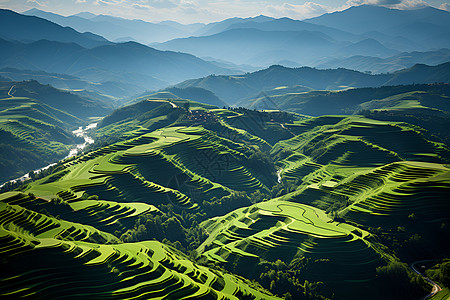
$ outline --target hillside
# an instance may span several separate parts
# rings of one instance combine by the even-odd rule
[[[103,116],[112,111],[112,104],[108,102],[104,101],[93,100],[89,98],[76,95],[69,92],[57,89],[49,85],[43,85],[36,81],[30,80],[32,81],[19,81],[0,82],[0,97],[4,98],[9,96],[8,92],[16,97],[25,97],[32,98],[59,110],[67,112],[79,118],[84,119],[91,117],[96,117]],[[67,127],[71,128],[71,122],[68,122]]]
[[[405,41],[411,41],[428,49],[437,48],[449,48],[448,39],[442,38],[450,33],[450,26],[448,25],[450,20],[450,13],[444,10],[440,10],[429,6],[422,8],[410,10],[406,10],[390,9],[385,7],[368,5],[361,5],[352,7],[346,10],[323,15],[318,17],[306,20],[305,21],[313,24],[327,26],[356,34],[369,34],[373,35],[375,33],[389,37],[400,37]],[[355,24],[362,24],[356,27]]]
[[[277,65],[255,72],[237,76],[210,76],[203,78],[188,80],[175,86],[182,88],[197,87],[209,90],[230,105],[271,109],[278,108],[289,109],[283,106],[282,101],[271,102],[271,94],[283,94],[283,89],[287,89],[287,97],[296,96],[295,92],[300,97],[305,97],[300,93],[310,90],[342,90],[350,88],[369,87],[377,87],[388,85],[423,83],[450,82],[450,63],[434,66],[419,65],[393,73],[375,75],[344,69],[335,69],[321,70],[307,67],[297,68],[289,68]],[[250,103],[259,98],[266,99],[266,107],[254,106]],[[317,115],[317,113],[306,111],[301,113]],[[318,107],[314,108],[327,109],[324,107]],[[295,91],[297,85],[299,89]]]
[[[312,31],[278,31],[274,30],[270,31],[265,31],[252,28],[235,28],[209,36],[193,37],[172,40],[161,44],[154,45],[157,49],[186,52],[200,57],[211,56],[216,59],[229,61],[235,64],[248,64],[258,66],[265,66],[273,64],[283,59],[287,59],[295,61],[301,64],[308,64],[319,56],[328,54],[339,46],[337,42],[324,33]],[[240,49],[245,49],[245,51],[237,51]]]
[[[450,49],[441,49],[439,50],[435,50],[420,52],[416,51],[412,52],[404,52],[394,56],[385,58],[358,55],[343,59],[332,59],[324,61],[317,65],[317,68],[323,69],[334,68],[338,67],[355,70],[363,72],[369,71],[373,73],[390,73],[404,69],[413,67],[415,64],[436,65],[442,64],[450,61]]]
[[[450,149],[444,144],[431,139],[425,129],[402,122],[385,122],[359,116],[327,116],[315,118],[278,111],[256,111],[245,109],[222,109],[209,105],[172,97],[168,91],[142,97],[138,103],[117,110],[101,122],[95,134],[96,142],[88,153],[62,162],[54,172],[23,187],[22,192],[1,194],[2,214],[13,214],[26,209],[32,217],[43,207],[49,216],[36,215],[34,223],[40,218],[55,229],[43,230],[22,240],[25,253],[7,256],[21,266],[16,276],[24,276],[28,269],[17,262],[38,253],[55,254],[73,267],[82,259],[94,274],[111,274],[88,285],[99,293],[112,292],[114,298],[133,291],[134,280],[125,280],[122,285],[103,289],[105,282],[137,271],[135,265],[149,264],[161,271],[142,274],[140,295],[153,292],[149,279],[162,283],[169,272],[184,282],[176,287],[188,286],[191,294],[210,291],[240,298],[250,294],[262,298],[262,287],[281,297],[287,293],[311,299],[345,299],[350,288],[354,297],[368,297],[366,291],[384,291],[383,298],[394,299],[400,288],[390,284],[389,275],[408,289],[407,295],[425,295],[429,287],[401,264],[429,255],[445,255],[447,238],[435,239],[450,234],[443,224],[450,219],[445,198],[448,187]],[[240,276],[258,281],[260,287],[217,270],[217,266]],[[25,288],[39,295],[39,291],[15,281],[15,294]],[[384,109],[399,108],[399,101],[383,101]],[[93,226],[82,234],[74,235],[79,226]],[[58,228],[69,225],[75,228],[58,235]],[[18,239],[17,231],[10,230],[3,235]],[[202,280],[193,282],[192,274],[202,273]],[[382,294],[373,292],[368,299],[378,299]],[[7,285],[1,293],[12,292],[11,285]],[[190,253],[189,259],[176,251]],[[376,106],[367,102],[366,110]],[[59,215],[59,223],[50,218]],[[398,271],[391,276],[390,267]],[[69,280],[77,280],[77,272]],[[139,252],[152,254],[142,257]],[[380,222],[387,226],[376,228]],[[30,273],[32,279],[40,274]],[[16,225],[30,222],[25,219]],[[421,195],[428,195],[426,203]]]
[[[75,1],[64,4],[46,1],[1,2],[4,7],[45,8],[52,12],[33,9],[20,14],[4,9],[0,10],[0,125],[0,299],[70,299],[267,300],[271,299],[330,300],[445,299],[450,293],[450,66],[450,13],[412,1],[367,1],[378,5],[360,5],[303,21],[259,15],[252,7],[274,16],[314,14],[319,11],[331,11],[331,4],[250,2],[142,1]],[[208,24],[146,21],[112,16],[153,20],[219,20]],[[399,10],[386,8],[410,5],[423,8]]]
[[[418,84],[414,85],[409,85],[387,86],[368,88],[358,88],[339,91],[327,91],[307,90],[303,87],[284,88],[284,87],[265,92],[264,94],[257,98],[249,98],[236,104],[256,109],[279,109],[293,111],[300,113],[317,116],[325,114],[352,114],[358,112],[361,108],[357,107],[366,102],[374,100],[380,100],[389,97],[405,93],[416,91],[422,91],[434,94],[441,94],[448,95],[449,89],[448,84]]]
[[[25,173],[52,163],[66,156],[73,145],[81,143],[82,139],[75,137],[71,131],[87,123],[89,117],[96,117],[106,114],[112,110],[110,105],[85,98],[47,86],[41,85],[35,81],[25,81],[23,82],[0,82],[0,145],[1,149],[0,162],[3,171],[0,177],[1,182],[21,176]]]
[[[0,289],[0,294],[10,297],[50,297],[54,298],[67,297],[86,297],[86,288],[90,293],[90,297],[109,297],[115,299],[121,299],[145,295],[151,298],[164,296],[174,298],[190,296],[196,298],[240,299],[250,296],[254,299],[279,299],[249,287],[248,283],[235,276],[200,266],[173,248],[156,241],[149,241],[137,243],[123,243],[113,235],[82,224],[57,219],[22,207],[28,202],[42,202],[42,199],[18,193],[2,194],[0,206],[2,214],[0,237],[2,241],[1,251],[15,268],[0,270],[0,277],[3,283]],[[154,207],[141,205],[117,206],[118,210],[127,210],[128,218],[151,216],[158,213]],[[77,208],[78,212],[88,212],[93,206],[86,203],[83,208]],[[37,267],[29,271],[30,263]],[[12,231],[11,226],[17,228]],[[26,230],[26,234],[20,233]]]
[[[379,61],[386,58],[398,55],[403,52],[432,51],[442,48],[450,48],[448,41],[450,15],[447,11],[429,7],[411,10],[401,10],[369,5],[359,5],[340,11],[301,21],[287,18],[272,19],[263,16],[252,18],[232,18],[205,26],[192,37],[178,38],[154,45],[157,49],[187,52],[200,57],[210,57],[214,59],[228,61],[235,64],[247,64],[262,68],[275,64],[282,64],[288,66],[303,66],[322,67],[325,61],[328,68],[346,67],[350,63],[349,59],[354,56],[363,57],[368,61]],[[377,72],[383,65],[371,68],[366,67],[358,70]],[[433,63],[430,61],[421,61],[413,59],[411,64],[403,67],[409,67],[417,63]]]
[[[171,83],[175,83],[189,78],[205,76],[214,73],[220,74],[229,73],[227,69],[219,67],[215,65],[188,54],[157,50],[134,42],[116,44],[101,46],[91,49],[87,49],[75,44],[68,44],[43,40],[27,44],[0,40],[1,50],[0,68],[6,68],[27,69],[35,71],[44,71],[50,73],[68,74],[79,78],[85,81],[90,81],[103,84],[105,89],[114,97],[125,93],[129,96],[137,91],[142,92],[149,88],[154,89],[164,88]],[[129,84],[131,91],[126,91]]]
[[[0,9],[0,35],[3,39],[14,40],[24,42],[32,42],[42,40],[56,41],[63,43],[76,43],[87,48],[91,48],[102,45],[110,44],[110,42],[103,37],[87,32],[81,33],[71,28],[62,26],[41,18],[32,16],[27,16],[5,9]]]
[[[144,76],[139,76],[126,73],[110,73],[98,71],[88,75],[84,80],[72,75],[57,73],[50,73],[43,71],[35,70],[17,69],[8,67],[0,70],[0,75],[9,80],[14,81],[35,80],[43,84],[47,84],[59,89],[69,90],[73,93],[82,92],[87,92],[98,95],[104,95],[107,99],[109,96],[111,104],[117,100],[112,98],[119,98],[132,96],[142,92],[143,86],[150,89],[155,89],[166,84],[155,79],[150,80]],[[130,76],[135,82],[130,84]]]
[[[67,17],[37,9],[31,9],[22,14],[36,16],[53,22],[63,26],[68,26],[78,31],[83,32],[88,31],[104,37],[113,42],[119,42],[122,38],[125,41],[136,41],[144,44],[148,44],[154,42],[163,42],[175,38],[188,36],[199,27],[203,24],[196,24],[199,26],[189,26],[180,24],[175,22],[159,23],[152,23],[139,20],[131,20],[104,15],[95,15],[90,18],[84,18],[78,15],[72,15]]]

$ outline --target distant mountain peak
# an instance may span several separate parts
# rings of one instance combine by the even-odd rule
[[[36,8],[32,8],[32,9],[27,10],[21,13],[24,14],[30,14],[39,12],[43,12],[43,10],[40,10]]]
[[[257,17],[249,18],[250,19],[254,20],[252,21],[263,22],[273,20],[274,20],[274,18],[266,16],[261,14],[262,15],[255,16]]]
[[[89,12],[81,12],[77,14],[72,15],[78,17],[80,17],[86,19],[91,19],[97,16],[97,15],[94,14]]]

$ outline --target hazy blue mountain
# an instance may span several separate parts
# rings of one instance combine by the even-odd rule
[[[24,12],[24,14],[36,16],[43,18],[64,26],[68,26],[82,32],[89,31],[100,35],[112,41],[125,41],[135,40],[141,43],[147,44],[153,42],[157,42],[166,41],[178,37],[182,37],[189,36],[191,32],[197,29],[197,27],[190,27],[174,22],[161,23],[157,24],[138,20],[131,20],[104,15],[93,15],[88,18],[84,18],[77,15],[67,17],[52,13],[36,9],[32,9]]]
[[[450,36],[450,27],[445,24],[439,25],[423,22],[413,22],[415,23],[408,24],[401,26],[389,29],[389,32],[397,36],[402,36],[411,40],[417,41],[419,43],[425,45],[429,48],[450,48],[450,41],[448,37]],[[450,22],[450,12],[449,17],[448,22]]]
[[[189,26],[183,27],[181,23],[180,26],[173,26],[166,23],[152,23],[139,20],[131,20],[115,17],[104,15],[99,15],[89,20],[95,22],[90,26],[99,27],[97,24],[108,25],[112,25],[114,29],[109,29],[106,27],[101,27],[100,31],[107,35],[112,35],[118,37],[130,36],[132,37],[141,43],[146,44],[157,42],[166,41],[174,38],[190,36],[192,30]]]
[[[88,12],[82,12],[78,13],[72,16],[82,17],[80,18],[90,19],[95,17],[96,15],[92,13]]]
[[[272,19],[265,21],[253,21],[253,20],[244,22],[234,23],[225,30],[240,28],[252,28],[261,30],[266,31],[315,31],[323,33],[331,37],[336,40],[356,41],[360,39],[360,37],[350,33],[340,30],[322,25],[318,25],[288,18],[284,17],[286,18]]]
[[[143,80],[143,75],[132,77],[126,75],[130,74],[117,74],[103,72],[107,74],[91,74],[83,80],[78,77],[70,75],[57,73],[48,73],[43,71],[29,70],[21,70],[13,68],[4,68],[0,70],[0,81],[5,81],[7,80],[14,81],[35,80],[43,84],[49,84],[60,89],[68,90],[74,93],[79,93],[82,91],[89,91],[90,97],[99,97],[109,102],[115,102],[108,96],[121,97],[128,97],[140,93],[144,88],[152,89],[156,89],[160,86],[166,85],[162,82],[157,85],[149,85],[149,81]],[[115,74],[118,78],[112,78]],[[136,82],[129,82],[134,79]],[[135,78],[141,79],[140,81]]]
[[[66,43],[76,43],[84,47],[90,48],[111,43],[102,37],[89,32],[83,33],[78,32],[71,28],[61,26],[47,20],[33,16],[27,16],[19,14],[10,10],[0,9],[0,36],[12,40],[17,40],[23,42],[31,42],[46,39],[46,40],[55,41]]]
[[[281,87],[287,87],[299,85],[305,86],[316,90],[327,89],[342,89],[347,87],[362,86],[375,86],[382,85],[386,79],[382,76],[375,76],[345,69],[323,70],[319,70],[307,67],[297,68],[289,68],[277,65],[275,65],[266,69],[244,75],[236,76],[209,76],[204,78],[188,80],[176,86],[181,88],[192,87],[200,87],[211,91],[230,105],[235,103],[244,98],[256,96],[260,93],[269,90]]]
[[[397,85],[417,83],[450,83],[450,61],[436,66],[430,66],[422,64],[417,64],[410,68],[402,70],[396,72],[391,74],[392,77],[384,85]]]
[[[128,72],[150,76],[167,82],[174,83],[178,81],[182,78],[192,78],[199,74],[224,73],[228,73],[228,70],[216,66],[189,54],[166,51],[160,51],[144,45],[133,42],[130,42],[107,46],[103,46],[74,53],[61,63],[65,66],[64,73],[78,73],[84,70],[94,67],[100,69],[118,72]]]
[[[254,98],[258,98],[265,97],[265,93],[275,89],[282,93],[284,89],[291,87],[299,86],[297,93],[302,93],[309,88],[315,90],[341,90],[349,88],[366,87],[376,87],[388,85],[443,82],[450,83],[450,62],[436,66],[417,65],[411,68],[403,70],[390,74],[383,74],[373,75],[356,71],[344,69],[335,69],[321,70],[307,67],[297,68],[291,68],[275,65],[263,70],[238,76],[212,76],[196,79],[188,80],[177,85],[177,87],[183,88],[192,87],[200,87],[211,91],[220,98],[229,104],[246,105],[245,99],[250,100]]]
[[[375,31],[364,32],[363,36],[374,39],[380,42],[387,47],[391,49],[396,50],[403,52],[418,51],[424,51],[429,48],[427,46],[410,40],[405,37],[401,36],[392,36]]]
[[[394,72],[402,69],[409,68],[418,63],[422,64],[433,65],[443,64],[444,63],[450,61],[450,49],[438,49],[440,50],[421,52],[404,52],[391,57],[385,58],[366,56],[354,56],[343,59],[331,59],[318,64],[317,67],[323,69],[339,67],[365,72],[368,71],[375,73],[379,73]]]
[[[164,21],[157,23],[157,24],[170,26],[179,30],[184,31],[191,33],[193,33],[199,30],[205,26],[207,26],[203,23],[200,23],[184,24],[179,23],[175,21],[174,21],[166,20],[168,21]]]
[[[355,43],[344,47],[337,51],[344,56],[354,55],[358,55],[363,54],[367,56],[378,57],[386,57],[394,55],[400,53],[395,50],[389,49],[376,40],[374,39],[368,38]]]
[[[383,32],[388,29],[394,28],[416,22],[422,22],[442,26],[449,28],[449,23],[450,13],[446,11],[430,7],[423,8],[412,10],[403,10],[391,9],[379,6],[365,5],[354,6],[342,11],[325,14],[321,16],[305,20],[305,22],[327,26],[350,32],[357,34],[362,34],[369,31],[376,31]]]
[[[155,46],[159,49],[186,52],[201,57],[205,56],[232,62],[236,64],[251,64],[261,66],[269,65],[284,59],[296,61],[303,64],[307,64],[314,60],[319,56],[326,55],[338,48],[339,44],[328,36],[320,32],[304,31],[266,31],[250,28],[239,28],[230,30],[209,36],[193,37],[172,40]]]
[[[11,67],[19,69],[42,70],[48,72],[74,75],[82,79],[100,83],[109,82],[119,82],[131,84],[130,90],[136,93],[135,86],[141,87],[141,91],[148,89],[158,89],[163,88],[171,83],[175,83],[191,78],[205,76],[211,74],[224,74],[232,72],[188,54],[157,50],[144,45],[133,42],[101,46],[91,49],[87,49],[75,44],[68,44],[43,40],[28,44],[0,40],[0,68]]]
[[[274,20],[274,18],[269,17],[261,15],[260,16],[248,18],[240,18],[236,17],[223,20],[224,21],[210,23],[199,29],[192,34],[195,36],[204,36],[216,34],[225,31],[235,24],[239,24],[241,25],[249,22],[254,23],[259,23]]]
[[[206,36],[176,39],[163,43],[154,45],[157,49],[187,52],[200,57],[205,57],[232,62],[236,64],[249,64],[255,66],[266,67],[270,65],[287,62],[288,66],[314,66],[322,60],[333,58],[340,59],[356,55],[380,57],[386,57],[396,55],[399,51],[391,49],[374,38],[368,38],[325,26],[312,24],[287,18],[281,18],[268,21],[253,21],[248,19],[244,22],[234,22],[228,28],[220,27],[226,31]]]
[[[415,43],[424,45],[427,49],[436,48],[449,47],[450,23],[450,12],[430,7],[412,10],[399,10],[376,6],[363,5],[352,7],[343,11],[327,14],[314,18],[306,20],[308,22],[331,27],[357,34],[363,34],[367,32],[378,32],[392,37],[396,37],[400,36]]]

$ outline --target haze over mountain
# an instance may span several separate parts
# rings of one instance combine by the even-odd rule
[[[7,30],[8,26],[2,26],[1,36],[8,36],[8,39],[0,39],[1,49],[0,68],[8,67],[12,68],[72,75],[89,82],[93,82],[102,85],[110,85],[99,90],[110,95],[119,97],[128,96],[150,89],[156,90],[166,86],[189,78],[203,76],[213,73],[222,74],[229,73],[233,71],[202,60],[192,55],[167,51],[160,51],[135,42],[119,43],[111,43],[100,37],[96,40],[91,39],[92,34],[81,34],[68,27],[62,27],[58,25],[37,17],[25,16],[3,9],[0,13],[7,17],[0,19],[11,24],[19,23],[15,31]],[[27,38],[27,34],[33,36],[34,40]],[[24,41],[13,40],[13,37]],[[124,87],[125,83],[129,88]],[[17,28],[21,28],[19,32]]]
[[[449,12],[431,8],[424,8],[407,11],[391,9],[375,6],[364,5],[302,21],[285,18],[277,19],[260,15],[252,18],[232,18],[208,24],[193,24],[185,25],[173,22],[150,23],[138,20],[129,20],[103,15],[89,15],[85,18],[75,15],[66,17],[36,9],[30,10],[24,13],[42,17],[65,26],[71,26],[80,31],[90,30],[117,42],[136,41],[149,44],[159,49],[186,52],[202,57],[241,65],[245,64],[261,67],[266,67],[272,64],[282,64],[288,66],[324,66],[333,68],[346,66],[345,61],[354,56],[364,56],[371,62],[398,55],[402,52],[434,51],[438,48],[450,48],[446,38],[450,29],[446,24],[450,22]],[[382,69],[374,63],[367,63],[364,71],[378,72],[400,70],[401,66],[393,66]],[[423,59],[414,63],[432,64],[435,62]],[[239,55],[237,49],[246,49],[245,55]],[[325,46],[318,41],[324,39],[331,43]],[[389,20],[383,24],[379,27],[379,20]],[[261,46],[260,40],[271,41]],[[154,42],[175,39],[161,44]],[[241,69],[252,70],[242,65]],[[249,30],[256,29],[267,33]],[[413,63],[402,67],[411,67]]]
[[[450,34],[450,13],[442,10],[431,8],[425,8],[407,11],[391,9],[375,6],[363,5],[342,11],[303,21],[293,20],[288,18],[272,19],[261,17],[253,19],[230,19],[216,24],[208,31],[202,31],[203,36],[178,39],[155,45],[159,49],[188,52],[201,57],[208,56],[238,64],[248,64],[262,66],[267,66],[285,61],[292,66],[296,64],[301,65],[315,66],[320,65],[321,61],[327,60],[330,66],[334,61],[345,59],[356,55],[378,58],[385,58],[396,55],[405,51],[428,51],[438,48],[450,48],[447,36]],[[374,72],[379,69],[375,67],[367,70]]]
[[[450,70],[447,13],[432,9],[406,12],[366,6],[316,18],[319,23],[272,17],[230,18],[216,23],[183,25],[169,20],[156,24],[91,13],[109,9],[124,14],[139,10],[155,17],[165,9],[178,16],[181,9],[198,16],[213,6],[224,15],[237,4],[243,11],[261,1],[202,2],[201,8],[196,1],[113,1],[71,1],[72,7],[92,7],[86,12],[67,17],[36,10],[28,11],[56,22],[3,10],[0,31],[0,181],[21,178],[0,185],[0,298],[12,299],[210,299],[251,300],[446,299],[450,292]],[[302,5],[264,1],[265,7],[284,12],[308,8],[323,11],[328,7],[308,2]],[[159,50],[139,42],[186,36],[154,46],[179,48],[196,54]],[[51,0],[41,2],[22,0],[21,4],[46,7],[55,11],[71,2]],[[347,18],[359,29],[352,31],[345,27]],[[340,68],[345,63],[363,71]],[[57,24],[68,24],[87,34]],[[324,70],[303,64],[324,65]],[[398,1],[367,1],[390,4]],[[1,6],[14,5],[7,0]]]
[[[236,18],[238,17],[226,19],[222,21],[210,23],[195,31],[194,36],[206,36],[216,34],[225,31],[229,29],[235,25],[240,28],[245,24],[250,23],[255,24],[263,23],[269,21],[274,20],[274,18],[261,15],[260,16],[247,18]]]
[[[200,57],[209,56],[238,64],[263,65],[269,65],[277,62],[282,59],[293,60],[303,64],[311,63],[317,56],[325,55],[331,51],[336,51],[339,47],[339,43],[327,35],[319,32],[303,31],[266,31],[250,28],[239,28],[228,30],[214,35],[201,37],[193,37],[181,39],[177,39],[154,46],[158,49],[180,51],[190,53]]]
[[[377,87],[385,85],[394,85],[420,83],[430,83],[441,82],[450,83],[450,63],[446,63],[436,66],[416,65],[411,68],[388,74],[371,74],[345,69],[339,69],[321,70],[307,67],[297,68],[289,68],[278,65],[274,65],[266,69],[255,72],[237,76],[228,76],[224,75],[216,76],[209,76],[197,79],[192,79],[175,85],[180,88],[195,87],[200,87],[211,91],[221,99],[231,105],[249,106],[239,102],[244,99],[249,98],[261,97],[264,92],[280,88],[294,88],[299,93],[311,90],[340,90],[357,87]]]
[[[450,48],[450,43],[448,39],[450,32],[450,12],[430,7],[426,7],[412,10],[396,10],[378,6],[363,5],[350,8],[341,12],[336,12],[305,20],[306,21],[314,24],[328,26],[356,34],[363,35],[377,39],[388,46],[401,51],[410,51],[414,50],[419,51],[440,48]]]
[[[425,51],[427,52],[404,52],[394,56],[385,58],[358,55],[342,59],[334,59],[326,60],[318,64],[316,68],[326,69],[339,67],[349,69],[356,70],[364,72],[369,71],[375,73],[383,73],[392,72],[411,67],[416,64],[438,65],[450,61],[450,49],[444,49]]]
[[[408,29],[409,26],[420,23],[424,26],[423,33],[429,31],[433,25],[438,27],[442,30],[431,35],[447,33],[450,28],[449,22],[450,12],[427,6],[427,7],[409,10],[404,10],[392,9],[380,6],[365,5],[351,7],[345,10],[327,14],[317,17],[305,20],[305,22],[331,27],[356,34],[364,34],[368,32],[378,32],[383,33],[389,36],[396,35],[407,37],[410,35],[419,34],[412,28]]]
[[[74,15],[65,17],[57,14],[51,13],[37,9],[31,9],[22,14],[35,16],[49,20],[62,26],[68,26],[78,31],[83,32],[89,31],[102,36],[114,42],[135,41],[145,44],[156,42],[163,42],[178,37],[190,36],[195,31],[202,27],[204,24],[197,24],[185,25],[175,22],[170,22],[152,23],[139,20],[131,20],[104,15]]]
[[[56,24],[41,18],[19,14],[10,10],[0,9],[0,37],[4,39],[20,41],[26,43],[43,40],[55,41],[65,43],[76,43],[83,47],[92,48],[97,46],[110,44],[112,44],[103,37],[90,33],[91,32],[80,33],[69,27],[62,27]]]

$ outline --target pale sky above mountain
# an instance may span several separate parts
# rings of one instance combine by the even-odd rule
[[[351,6],[364,4],[381,5],[392,8],[405,9],[412,9],[427,6],[431,6],[450,11],[450,4],[448,0],[331,0],[296,1],[284,0],[261,1],[253,0],[216,0],[212,1],[198,0],[71,0],[0,0],[0,7],[20,12],[35,8],[63,15],[70,15],[82,12],[111,15],[131,19],[141,19],[146,21],[155,22],[167,20],[172,20],[184,23],[209,22],[217,21],[232,17],[245,17],[256,16],[261,14],[274,17],[289,17],[295,19],[303,19],[318,16],[325,13],[345,9]]]

